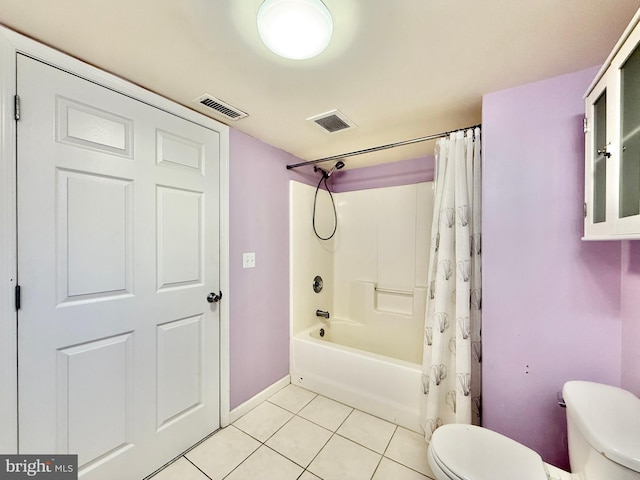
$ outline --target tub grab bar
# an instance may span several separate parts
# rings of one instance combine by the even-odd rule
[[[385,288],[375,287],[375,291],[383,293],[387,293],[396,294],[400,295],[413,296],[413,291],[404,290],[396,289],[391,289]]]

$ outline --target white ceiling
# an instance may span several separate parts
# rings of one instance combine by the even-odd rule
[[[483,94],[602,64],[640,4],[638,0],[324,0],[334,18],[334,35],[328,49],[316,58],[299,61],[280,59],[260,42],[255,20],[260,0],[0,0],[0,23],[208,115],[210,111],[192,102],[205,91],[248,113],[250,117],[234,122],[221,121],[305,160],[309,160],[465,127],[481,122],[481,99]],[[432,152],[432,141],[350,159],[346,163],[350,167],[422,156]],[[324,132],[306,118],[337,108],[359,126],[333,135]]]

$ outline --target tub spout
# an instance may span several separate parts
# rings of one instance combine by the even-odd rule
[[[330,315],[328,311],[323,311],[318,309],[317,311],[316,309],[316,316],[326,318],[324,319],[329,319]]]

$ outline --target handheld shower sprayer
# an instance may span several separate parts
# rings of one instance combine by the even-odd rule
[[[319,171],[323,174],[318,183],[314,197],[313,211],[312,222],[315,235],[321,240],[328,240],[333,237],[337,229],[337,224],[338,218],[335,203],[330,189],[327,183],[328,178],[337,170],[342,169],[346,164],[342,161],[338,161],[328,171],[314,165],[314,173]],[[316,228],[316,208],[318,192],[323,181],[326,190],[330,197],[334,213],[334,225],[333,232],[327,237],[320,236]]]

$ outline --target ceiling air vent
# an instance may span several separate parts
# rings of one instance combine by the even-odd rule
[[[307,120],[312,121],[329,133],[335,133],[356,127],[355,123],[348,119],[343,113],[338,110],[333,110],[328,112],[308,118]]]
[[[208,94],[204,94],[193,101],[203,105],[213,110],[227,118],[235,121],[247,117],[248,114],[230,105],[219,99]]]

